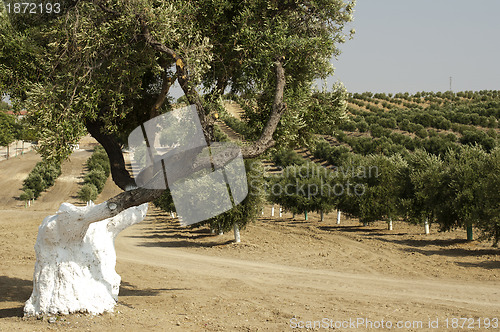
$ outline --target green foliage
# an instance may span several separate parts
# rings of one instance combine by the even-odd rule
[[[318,212],[322,211],[326,213],[333,210],[337,203],[337,197],[334,184],[332,180],[334,173],[330,170],[313,163],[308,162],[302,165],[293,165],[286,167],[280,175],[273,176],[269,179],[268,190],[268,198],[271,202],[281,205],[284,209],[296,214],[302,213],[306,211],[310,212],[314,211]]]
[[[241,135],[246,139],[253,139],[257,138],[257,133],[246,123],[245,122],[225,113],[221,113],[221,118],[223,122],[237,133]]]
[[[339,85],[338,86],[334,86],[333,91],[317,91],[313,93],[309,99],[304,112],[304,121],[309,132],[317,134],[327,134],[331,135],[334,128],[340,125],[349,126],[349,129],[355,129],[355,124],[349,121],[346,121],[347,117],[346,112],[347,103],[346,102],[347,94],[345,88]]]
[[[84,178],[84,182],[87,183],[92,184],[97,188],[98,192],[101,192],[106,182],[107,178],[108,178],[103,170],[99,169],[92,169],[86,174]]]
[[[245,166],[247,174],[248,195],[241,203],[229,210],[215,217],[194,225],[195,227],[203,225],[210,225],[210,228],[219,231],[228,232],[235,222],[243,230],[247,224],[255,221],[260,212],[265,199],[264,188],[265,183],[264,176],[264,170],[260,161],[256,160],[245,160]]]
[[[37,163],[28,176],[23,182],[23,188],[24,192],[31,191],[34,199],[37,199],[43,191],[52,186],[57,178],[61,173],[61,168],[59,163],[51,162],[44,160]]]
[[[250,221],[255,221],[262,205],[264,202],[264,170],[259,160],[245,160],[245,166],[247,178],[248,194],[246,198],[241,203],[229,210],[215,217],[208,219],[196,224],[191,227],[200,227],[204,225],[209,225],[211,229],[224,232],[229,231],[235,222],[240,228],[244,228]],[[154,205],[167,212],[176,211],[173,199],[169,190],[166,190],[161,197],[154,201]],[[207,191],[200,189],[200,197],[205,196]]]
[[[292,165],[301,165],[305,163],[306,161],[294,151],[292,149],[282,148],[278,148],[272,155],[271,161],[272,160],[277,166],[286,167]]]
[[[98,190],[94,184],[90,183],[85,183],[81,188],[77,194],[77,196],[80,200],[85,202],[92,201],[96,199],[99,193]]]
[[[0,89],[8,93],[17,106],[28,110],[28,119],[32,128],[40,137],[40,152],[47,159],[62,160],[70,154],[71,148],[85,132],[84,127],[87,120],[98,121],[104,124],[103,133],[113,135],[122,145],[131,131],[150,117],[150,110],[157,99],[164,80],[173,77],[176,69],[175,60],[155,50],[144,41],[141,22],[145,22],[152,36],[180,56],[189,73],[189,88],[204,88],[208,93],[204,103],[207,113],[213,111],[210,101],[228,89],[237,94],[243,94],[258,105],[257,113],[250,125],[253,131],[260,132],[271,109],[275,86],[274,60],[278,57],[285,57],[286,86],[285,99],[289,109],[275,137],[299,137],[304,109],[311,97],[312,83],[319,78],[325,78],[334,71],[329,59],[340,53],[337,46],[354,33],[344,32],[345,24],[352,20],[354,3],[337,0],[269,2],[256,0],[242,2],[233,0],[211,1],[179,1],[157,2],[150,0],[138,2],[119,2],[106,0],[99,3],[62,1],[63,15],[43,15],[7,14],[1,10],[0,39]],[[159,111],[163,113],[171,109],[171,97]]]
[[[163,192],[163,194],[159,198],[152,202],[156,207],[160,208],[165,211],[170,212],[174,212],[176,211],[174,202],[169,189],[168,189]]]
[[[340,165],[346,154],[349,153],[349,148],[345,146],[331,146],[325,139],[319,139],[316,143],[312,148],[312,152],[314,156],[319,159],[327,161],[331,165],[337,166]]]
[[[5,146],[11,143],[15,139],[17,130],[16,121],[14,116],[6,113],[2,110],[0,110],[0,146]]]
[[[102,146],[97,146],[92,154],[87,161],[87,165],[88,171],[84,177],[84,185],[80,189],[77,195],[80,200],[84,201],[95,200],[100,192],[101,193],[110,174],[110,164],[106,153]]]
[[[103,171],[106,177],[108,177],[110,173],[110,168],[109,159],[105,151],[101,146],[97,146],[94,151],[90,158],[87,161],[87,166],[89,170],[93,170],[98,169]]]
[[[34,199],[34,194],[33,190],[29,189],[25,189],[21,194],[19,198],[22,200],[26,201]]]

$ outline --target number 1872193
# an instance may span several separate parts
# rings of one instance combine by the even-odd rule
[[[44,14],[42,13],[51,14],[57,14],[61,12],[61,7],[60,3],[51,3],[49,2],[45,3],[23,2],[13,2],[11,3],[4,3],[8,13],[19,14]]]

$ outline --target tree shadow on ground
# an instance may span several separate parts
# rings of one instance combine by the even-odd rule
[[[157,247],[180,248],[185,248],[189,247],[202,248],[207,248],[226,245],[230,244],[234,242],[233,240],[228,240],[223,242],[219,242],[215,241],[199,243],[200,242],[192,242],[184,240],[179,241],[173,241],[151,242],[144,242],[139,245],[146,247]]]
[[[368,226],[359,225],[356,225],[352,226],[318,226],[318,229],[325,231],[329,231],[331,232],[335,231],[346,232],[364,233],[368,233],[371,235],[375,235],[374,231],[375,232],[379,232],[382,230],[375,228],[365,228]],[[385,235],[390,234],[392,235],[392,233],[377,233]]]
[[[22,317],[23,315],[24,302],[27,301],[31,294],[33,285],[32,281],[18,278],[13,278],[6,276],[0,276],[0,302],[18,302],[22,304],[16,305],[10,308],[6,308],[0,309],[0,318],[15,317]]]
[[[150,240],[139,245],[146,247],[168,247],[172,248],[201,247],[208,247],[223,246],[234,242],[230,240],[222,242],[218,234],[212,233],[210,229],[206,227],[196,228],[184,227],[177,223],[169,221],[165,222],[157,223],[151,223],[144,229],[146,234],[138,235],[130,235],[127,237],[148,240]],[[214,239],[213,241],[209,241],[210,237]],[[201,240],[205,242],[198,242],[195,240]]]
[[[482,262],[478,262],[474,263],[468,262],[457,262],[457,265],[468,268],[471,267],[478,267],[490,270],[496,269],[500,269],[500,261],[484,261]]]
[[[191,290],[187,288],[165,288],[153,289],[149,288],[145,289],[139,289],[135,286],[125,281],[122,281],[120,286],[119,295],[120,296],[155,296],[163,292],[170,292],[184,290]]]
[[[402,250],[410,252],[417,252],[427,256],[438,255],[452,257],[476,257],[492,255],[496,257],[500,257],[500,250],[496,248],[487,249],[470,247],[458,247],[461,245],[468,243],[469,241],[465,239],[400,239],[380,238],[381,241],[399,244],[408,247]],[[474,266],[488,268],[498,268],[500,265],[499,261],[493,262],[488,261],[481,263],[465,263],[459,262],[456,264],[465,264],[462,266]]]
[[[215,236],[215,234],[211,234],[209,230],[206,234],[191,235],[190,233],[168,233],[165,231],[157,231],[153,232],[149,232],[151,233],[148,235],[129,236],[129,237],[134,238],[138,238],[159,239],[169,239],[167,238],[176,239],[199,239],[204,238],[211,237]]]

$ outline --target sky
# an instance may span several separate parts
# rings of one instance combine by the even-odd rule
[[[335,75],[327,80],[327,85],[330,86],[337,81],[343,82],[349,92],[383,92],[387,93],[429,91],[446,91],[450,89],[450,76],[453,91],[476,90],[500,90],[500,0],[357,0],[353,22],[348,25],[348,29],[355,28],[356,33],[353,39],[340,46],[342,54],[332,61],[335,68]]]

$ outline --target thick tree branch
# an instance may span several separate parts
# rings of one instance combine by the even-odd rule
[[[112,178],[116,185],[125,190],[131,186],[135,186],[135,182],[126,168],[124,158],[119,144],[112,135],[102,133],[103,123],[99,121],[93,121],[87,120],[85,124],[88,132],[103,146],[109,158]]]
[[[276,75],[276,84],[275,95],[271,113],[269,118],[259,139],[251,145],[242,148],[243,158],[254,158],[260,155],[276,143],[273,139],[273,135],[278,125],[282,115],[286,109],[286,105],[283,101],[284,93],[284,88],[286,83],[285,76],[285,72],[283,66],[284,57],[281,57],[275,61]]]
[[[185,63],[182,58],[177,55],[175,51],[159,42],[152,36],[144,19],[140,18],[143,36],[147,43],[155,50],[173,57],[176,62],[177,75],[177,79],[189,102],[196,105],[197,111],[208,144],[213,140],[213,134],[210,129],[213,125],[213,119],[207,116],[200,97],[196,90],[189,81],[189,77]],[[283,114],[286,109],[286,106],[283,101],[285,83],[286,85],[285,72],[283,66],[284,57],[282,56],[275,60],[276,78],[276,83],[275,96],[270,116],[259,139],[251,145],[247,146],[243,148],[243,158],[254,158],[260,155],[275,144],[272,137]]]
[[[163,82],[161,90],[159,95],[155,103],[152,107],[150,113],[150,118],[153,118],[159,115],[160,115],[158,111],[163,105],[166,99],[169,90],[172,84],[172,78],[170,77],[165,73],[164,72],[163,78]]]

